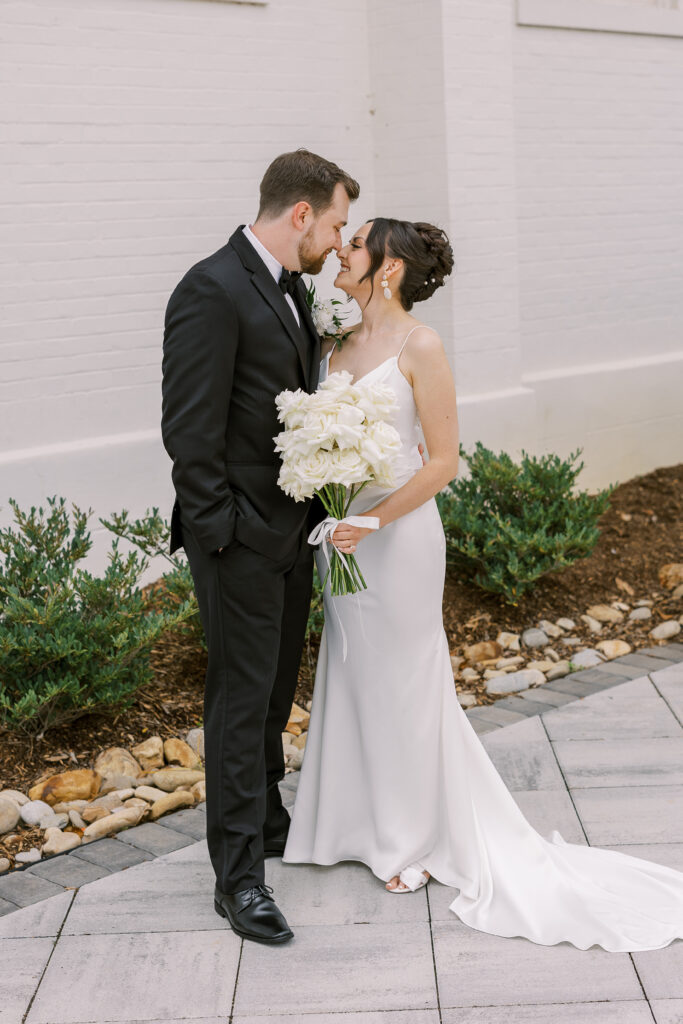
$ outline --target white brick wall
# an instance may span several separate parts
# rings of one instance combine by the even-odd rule
[[[463,439],[469,448],[477,438],[509,449],[586,446],[587,484],[603,483],[681,459],[683,199],[683,39],[516,26],[512,0],[349,0],[342,6],[311,0],[274,0],[266,6],[184,0],[7,0],[3,4],[1,241],[0,522],[8,521],[7,496],[27,505],[57,492],[103,515],[126,506],[137,515],[153,504],[170,511],[170,465],[159,438],[161,337],[164,306],[175,283],[190,264],[220,246],[238,223],[255,215],[258,181],[271,157],[304,144],[340,162],[360,180],[364,192],[350,214],[353,226],[376,213],[432,220],[446,228],[453,241],[458,266],[451,284],[418,311],[445,339],[458,385]],[[321,278],[321,290],[330,289],[332,266]]]

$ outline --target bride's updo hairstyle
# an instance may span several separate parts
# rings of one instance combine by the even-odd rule
[[[374,291],[374,276],[387,258],[398,258],[404,261],[404,272],[399,288],[398,295],[403,308],[409,312],[414,303],[430,298],[437,289],[445,283],[445,278],[451,273],[454,264],[452,247],[444,231],[426,222],[415,222],[379,217],[371,220],[372,226],[366,239],[366,244],[370,257],[370,267],[360,280],[370,279]]]

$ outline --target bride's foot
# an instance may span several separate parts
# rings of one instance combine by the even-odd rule
[[[421,870],[421,864],[414,864],[404,869],[401,874],[393,877],[386,885],[386,889],[391,892],[401,893],[411,891],[416,891],[426,885],[430,877],[430,873],[425,870]]]

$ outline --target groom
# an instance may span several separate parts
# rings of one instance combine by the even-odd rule
[[[241,937],[265,943],[283,943],[293,934],[264,881],[264,857],[283,853],[290,819],[281,801],[278,783],[284,776],[282,738],[294,697],[311,596],[313,559],[307,536],[318,517],[310,502],[295,502],[277,486],[280,463],[272,438],[280,431],[274,397],[284,389],[316,390],[321,346],[306,303],[306,290],[299,273],[318,274],[329,252],[341,249],[341,228],[347,223],[349,203],[359,196],[359,184],[334,163],[303,149],[276,157],[262,177],[258,217],[252,226],[239,226],[225,246],[190,269],[173,292],[166,311],[162,369],[162,438],[172,462],[172,478],[176,494],[171,521],[171,553],[182,546],[187,554],[208,648],[204,703],[207,842],[216,877],[215,908]]]

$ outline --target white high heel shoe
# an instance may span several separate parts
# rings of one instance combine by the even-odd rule
[[[425,869],[419,862],[415,862],[402,870],[399,875],[399,883],[403,883],[406,888],[399,888],[387,889],[388,892],[398,894],[408,892],[414,892],[425,886],[429,880],[424,873]]]

